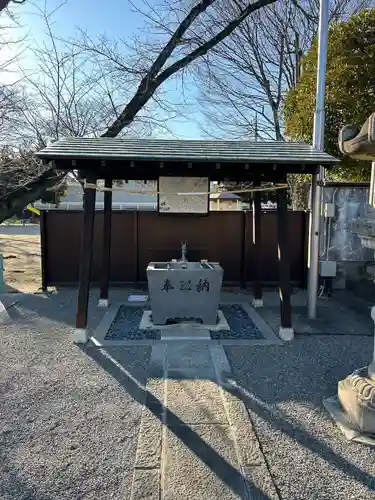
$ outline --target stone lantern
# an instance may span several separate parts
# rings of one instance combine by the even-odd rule
[[[375,340],[374,342],[374,352],[369,366],[358,369],[338,383],[338,392],[336,397],[324,400],[324,405],[348,439],[375,445]],[[375,250],[375,112],[366,121],[361,128],[351,125],[344,126],[339,135],[339,146],[342,153],[354,159],[372,161],[372,171],[369,195],[369,200],[365,215],[352,223],[352,230],[360,239],[364,247]],[[371,311],[371,316],[375,324],[375,304]]]

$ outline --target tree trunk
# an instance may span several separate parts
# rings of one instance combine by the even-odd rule
[[[290,190],[290,194],[292,209],[296,211],[307,210],[308,206],[308,200],[310,183],[309,182],[309,176],[305,175],[293,174],[288,174],[288,182]]]
[[[47,189],[56,185],[66,176],[66,172],[57,172],[53,170],[48,170],[41,175],[41,176],[25,185],[18,188],[0,198],[0,223],[14,215],[16,213],[23,210],[28,204],[40,198]]]

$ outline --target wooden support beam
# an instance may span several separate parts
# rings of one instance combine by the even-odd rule
[[[83,208],[84,212],[83,217],[83,231],[81,249],[81,255],[79,281],[78,299],[76,317],[76,330],[74,340],[77,343],[86,343],[88,340],[87,329],[87,318],[90,280],[92,253],[95,210],[96,189],[84,189]],[[87,183],[96,184],[96,178],[91,175],[87,175]]]
[[[109,282],[110,270],[111,235],[112,211],[112,191],[105,191],[104,196],[103,230],[102,251],[102,264],[101,277],[99,307],[108,307]],[[105,179],[105,188],[112,189],[112,179]]]
[[[248,247],[248,211],[242,211],[242,241],[241,264],[241,278],[240,276],[241,284],[241,288],[246,290],[247,282],[247,269]]]
[[[261,209],[261,192],[254,191],[252,195],[253,235],[252,241],[253,245],[254,265],[253,303],[253,307],[262,307],[263,305],[262,285],[263,271],[263,259],[261,243],[261,236],[262,232],[261,225],[262,214]],[[255,182],[253,187],[260,186],[260,182]]]
[[[41,252],[41,263],[42,285],[42,291],[45,292],[47,291],[48,283],[48,275],[47,277],[48,263],[47,265],[48,260],[47,247],[48,249],[47,240],[47,213],[44,209],[40,213],[40,230]]]
[[[290,263],[289,254],[289,240],[288,236],[289,232],[288,221],[287,190],[277,190],[277,212],[278,246],[279,272],[279,285],[280,307],[281,324],[279,334],[282,339],[288,341],[293,339],[294,333],[292,326],[291,305]]]

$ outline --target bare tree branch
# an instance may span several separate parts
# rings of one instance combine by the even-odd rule
[[[26,0],[0,0],[0,12],[7,8],[8,7],[10,3],[18,4],[22,4],[26,2]]]
[[[234,30],[253,12],[269,4],[274,3],[275,0],[259,0],[248,5],[218,33],[184,57],[176,61],[166,68],[164,71],[160,72],[176,47],[193,22],[213,4],[215,0],[203,0],[193,7],[180,24],[155,60],[147,73],[142,79],[135,94],[120,115],[102,136],[113,137],[119,134],[123,128],[127,127],[134,119],[137,114],[152,97],[161,84],[176,73],[196,60],[204,56],[217,45],[233,33]]]

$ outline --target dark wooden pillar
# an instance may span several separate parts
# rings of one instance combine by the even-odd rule
[[[100,292],[99,307],[107,307],[108,305],[109,280],[110,270],[111,233],[112,205],[112,191],[104,191],[104,202],[103,225],[102,257],[102,263]],[[112,179],[105,179],[105,188],[112,189]]]
[[[253,247],[254,263],[253,274],[254,278],[253,293],[254,297],[253,304],[254,307],[263,307],[262,285],[263,271],[262,273],[263,264],[263,260],[261,242],[261,236],[262,232],[261,225],[262,214],[261,209],[261,192],[257,191],[254,191],[252,197],[253,231]],[[254,183],[254,187],[260,186],[260,182]]]
[[[280,335],[283,340],[291,340],[293,336],[291,310],[291,295],[290,272],[289,245],[288,236],[289,232],[288,223],[287,196],[287,189],[279,189],[277,192],[277,216],[278,248],[279,270],[279,285],[280,307],[281,322]]]
[[[48,278],[47,274],[48,266],[47,261],[48,263],[47,256],[47,224],[46,220],[47,216],[47,212],[45,210],[41,210],[40,215],[40,229],[41,251],[41,262],[42,284],[42,291],[45,292],[47,291],[48,283]]]
[[[247,283],[247,269],[248,247],[248,212],[243,210],[242,215],[242,241],[241,264],[241,276],[240,280],[242,289],[246,289]]]
[[[83,343],[87,342],[88,338],[86,330],[87,324],[87,317],[89,293],[92,254],[95,208],[96,190],[91,188],[85,188],[84,192],[83,203],[84,216],[83,217],[83,231],[81,249],[80,268],[79,281],[78,300],[76,318],[76,327],[75,342],[79,343]],[[96,178],[91,175],[86,178],[86,183],[96,185]]]

